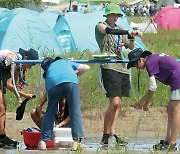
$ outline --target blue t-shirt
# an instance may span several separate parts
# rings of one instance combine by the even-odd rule
[[[48,91],[55,86],[61,83],[68,82],[69,82],[73,83],[78,84],[78,79],[76,73],[75,74],[74,70],[78,69],[79,65],[78,63],[73,62],[69,60],[58,60],[56,61],[51,64],[50,65],[47,71],[45,83],[46,87],[46,92]]]
[[[167,85],[170,85],[171,89],[172,90],[179,89],[180,87],[180,63],[178,62],[173,58],[166,54],[162,53],[160,54],[153,54],[148,56],[145,64],[146,66],[147,71],[149,75],[150,76],[154,75],[157,80]]]

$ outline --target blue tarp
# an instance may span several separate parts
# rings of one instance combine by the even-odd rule
[[[67,33],[67,37],[66,37],[62,39],[66,39],[66,41],[70,43],[67,43],[73,47],[71,48],[70,46],[69,49],[77,49],[72,51],[82,51],[80,52],[87,50],[91,51],[93,53],[100,50],[95,39],[95,28],[96,24],[100,21],[105,21],[105,18],[103,17],[104,11],[98,11],[100,12],[96,12],[84,14],[77,12],[70,12],[65,14],[64,16],[60,17],[56,24],[54,28],[54,30],[56,34],[59,38],[63,36],[62,35],[63,32],[65,36]],[[129,24],[124,14],[123,18],[119,18],[117,22],[117,24],[121,26],[125,29],[128,30],[132,29]],[[135,46],[136,48],[139,47],[143,49],[146,49],[146,47],[140,38],[136,37]]]
[[[58,54],[62,54],[62,48],[54,32],[47,24],[39,15],[37,12],[22,8],[19,8],[8,11],[0,15],[0,49],[10,49],[15,51],[18,52],[18,49],[21,48],[27,49],[32,48],[38,51],[41,56],[45,54],[46,55],[50,54],[51,55]]]

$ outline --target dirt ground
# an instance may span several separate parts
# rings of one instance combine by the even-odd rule
[[[131,107],[127,107],[129,108],[123,108],[120,112],[119,119],[118,117],[117,131],[116,129],[117,134],[124,138],[137,138],[150,139],[154,138],[158,139],[163,138],[165,137],[167,120],[167,116],[166,109],[165,107],[151,108],[149,112],[141,111],[137,110]],[[104,117],[105,109],[98,109],[94,110],[90,110],[82,113],[83,117],[83,125],[84,133],[86,137],[93,137],[100,138],[102,137],[103,127],[103,121]],[[6,132],[9,136],[14,138],[18,140],[22,140],[22,137],[20,133],[20,130],[26,129],[29,127],[36,127],[28,113],[26,113],[21,121],[16,121],[15,116],[16,118],[16,113],[10,112],[7,113],[6,126]]]

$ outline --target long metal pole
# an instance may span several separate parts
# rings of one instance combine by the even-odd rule
[[[99,59],[91,59],[89,60],[72,60],[73,62],[80,63],[128,63],[129,61],[130,60],[125,60],[127,59],[123,60],[111,59],[99,60],[101,59],[97,60]],[[26,63],[31,64],[41,64],[43,60],[14,60],[16,61],[12,61],[17,64],[21,63],[25,63],[28,64]],[[180,59],[177,59],[178,62],[180,62]]]

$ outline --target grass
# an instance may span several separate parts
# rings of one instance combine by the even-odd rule
[[[108,100],[105,96],[105,94],[101,87],[99,83],[98,76],[98,64],[90,64],[91,68],[87,73],[79,77],[79,81],[81,94],[81,106],[82,110],[86,110],[94,108],[104,108],[108,104]],[[153,53],[159,53],[163,52],[175,58],[180,58],[179,49],[180,51],[180,31],[161,31],[156,34],[144,34],[142,40],[147,47],[147,49]],[[144,70],[141,71],[140,80],[140,91],[138,91],[137,86],[137,69],[132,70],[133,79],[132,81],[137,98],[140,99],[148,88],[149,84],[149,80],[146,71]],[[152,106],[166,106],[169,96],[169,92],[170,88],[158,82],[158,87],[153,97],[152,102]],[[30,93],[34,93],[37,87],[39,80],[39,67],[37,64],[32,70],[28,70],[26,79],[29,85],[23,90]],[[44,79],[42,79],[42,83],[39,91],[37,95],[36,99],[29,101],[26,108],[26,112],[28,112],[35,107],[39,100],[45,92],[44,87]],[[7,102],[7,107],[8,111],[15,111],[18,106],[17,100],[13,94],[7,90],[6,98]],[[82,53],[75,53],[66,55],[62,55],[63,58],[74,57],[74,59],[79,59],[81,56],[81,59],[92,59],[91,53],[87,51],[82,56]],[[129,98],[124,98],[123,101],[125,106],[130,106],[136,102],[131,92]]]

